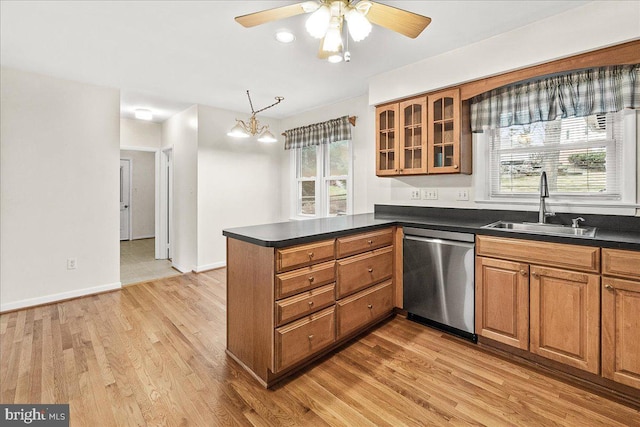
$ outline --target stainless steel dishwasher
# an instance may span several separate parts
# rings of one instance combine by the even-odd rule
[[[403,303],[409,319],[438,328],[477,342],[477,337],[474,330],[474,258],[475,238],[474,234],[404,227],[403,254]]]

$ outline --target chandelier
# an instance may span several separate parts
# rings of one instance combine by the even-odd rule
[[[270,143],[278,141],[273,134],[269,131],[269,125],[261,125],[255,116],[256,114],[268,109],[278,104],[285,99],[283,98],[285,97],[275,96],[276,102],[255,112],[252,102],[249,90],[246,91],[250,105],[252,114],[247,124],[243,120],[236,119],[236,123],[226,135],[238,138],[246,138],[259,134],[258,140],[259,142]]]

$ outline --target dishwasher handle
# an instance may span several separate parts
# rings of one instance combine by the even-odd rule
[[[429,238],[409,235],[405,235],[403,239],[425,242],[430,243],[447,245],[452,246],[457,246],[461,247],[470,248],[470,249],[475,247],[475,243],[471,243],[458,241],[448,240],[436,238]]]

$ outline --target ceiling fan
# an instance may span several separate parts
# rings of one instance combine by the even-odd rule
[[[343,27],[345,23],[349,34],[354,41],[361,41],[372,31],[372,23],[414,39],[431,23],[431,18],[373,1],[367,0],[316,0],[303,2],[253,13],[236,17],[236,21],[247,28],[273,21],[283,19],[305,13],[310,14],[305,26],[310,35],[321,40],[318,56],[323,59],[328,59],[332,62],[346,61],[350,60],[350,54],[344,47],[342,35]]]

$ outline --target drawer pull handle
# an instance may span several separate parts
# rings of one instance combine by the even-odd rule
[[[373,272],[373,268],[368,268],[368,272],[371,273]]]
[[[367,308],[368,307],[370,309],[374,308],[373,307],[372,304],[368,304]]]
[[[314,303],[313,301],[309,301],[308,303],[309,307],[312,307]]]
[[[454,169],[458,169],[460,167],[457,165],[458,164],[454,165]]]
[[[526,270],[520,270],[520,274],[523,276],[527,276],[527,274]]]
[[[314,335],[312,334],[308,336],[308,339],[311,340],[313,339]]]
[[[312,259],[314,255],[314,254],[313,252],[309,252],[308,255],[309,258]]]
[[[613,290],[614,289],[613,286],[607,284],[606,286],[605,284],[605,288],[609,290]]]
[[[374,244],[373,243],[373,240],[369,240],[366,242],[370,245]]]
[[[308,278],[309,282],[313,282],[314,280],[314,278],[315,277],[311,276]]]

